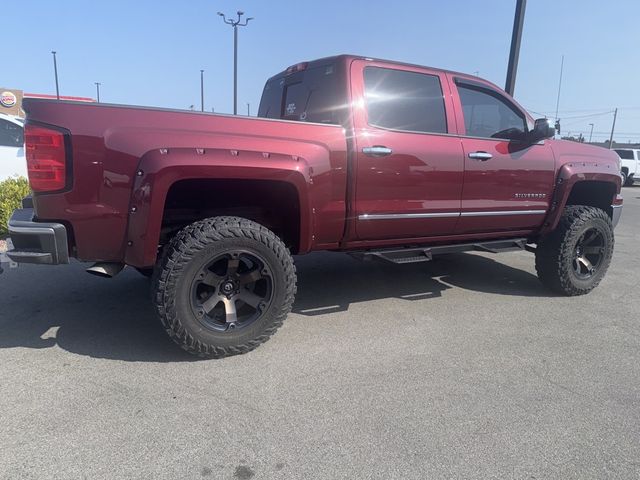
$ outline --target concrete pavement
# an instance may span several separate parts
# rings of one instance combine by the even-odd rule
[[[131,269],[111,281],[84,274],[84,265],[6,268],[0,280],[0,479],[88,478],[192,479],[333,478],[423,479],[428,478],[640,478],[640,330],[636,304],[640,287],[640,187],[624,188],[625,209],[616,233],[616,249],[609,273],[598,289],[585,297],[567,298],[552,295],[537,282],[531,253],[451,255],[426,264],[400,266],[359,262],[346,255],[325,253],[298,258],[299,292],[295,307],[282,329],[267,343],[250,354],[221,360],[197,360],[182,352],[166,336],[154,316],[148,297],[148,281]]]

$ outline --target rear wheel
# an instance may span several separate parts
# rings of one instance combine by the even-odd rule
[[[170,337],[184,349],[199,356],[217,358],[248,352],[267,340],[280,327],[291,308],[296,290],[295,268],[290,254],[283,243],[273,232],[254,222],[236,217],[216,217],[191,224],[177,234],[165,250],[154,283],[154,301],[161,320]]]
[[[536,251],[536,269],[541,282],[556,292],[570,296],[586,294],[596,287],[605,275],[612,257],[614,245],[613,227],[609,216],[601,209],[588,206],[567,206],[556,229],[550,234],[539,242]]]

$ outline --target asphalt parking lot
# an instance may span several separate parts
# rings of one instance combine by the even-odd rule
[[[154,317],[148,298],[148,281],[129,268],[112,281],[85,275],[83,265],[7,269],[0,277],[0,479],[88,478],[196,479],[327,478],[425,479],[430,478],[544,478],[565,479],[640,478],[640,330],[636,305],[640,283],[640,186],[624,188],[625,207],[616,234],[616,248],[610,272],[598,289],[585,297],[565,298],[552,295],[537,282],[531,253],[451,255],[429,263],[400,266],[359,262],[343,254],[317,254],[298,258],[299,292],[293,313],[273,339],[248,355],[219,360],[197,360],[182,352],[167,338]]]

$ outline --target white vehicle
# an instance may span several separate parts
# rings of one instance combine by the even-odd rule
[[[635,179],[640,177],[640,149],[631,149],[619,148],[621,149],[614,149],[621,159],[621,174],[623,178],[623,185],[628,186],[633,184]]]
[[[27,170],[25,156],[23,120],[17,117],[4,114],[0,114],[0,181],[12,176],[17,175],[27,177]]]

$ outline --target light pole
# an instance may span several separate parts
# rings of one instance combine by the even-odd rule
[[[617,112],[618,108],[615,108],[613,121],[610,138],[609,141],[609,149],[612,149],[613,147],[613,138],[615,129],[615,125],[617,116]]]
[[[241,18],[245,13],[241,11],[237,11],[237,19],[235,20],[226,18],[225,14],[218,12],[218,15],[221,16],[224,22],[225,23],[233,27],[234,35],[234,115],[237,115],[237,55],[238,33],[238,27],[247,26],[249,21],[254,19],[251,17],[247,18],[243,24]]]
[[[245,104],[247,105],[247,116],[250,116],[250,103]]]
[[[201,69],[200,72],[200,76],[201,104],[201,111],[204,112],[204,93],[203,80],[203,76],[204,70]]]
[[[592,140],[592,136],[594,127],[594,123],[589,123],[589,124],[591,128],[590,131],[589,142],[590,144]]]
[[[512,96],[514,95],[515,83],[519,58],[519,56],[526,5],[526,0],[517,0],[513,26],[511,44],[505,86],[505,91]]]
[[[97,102],[100,103],[100,87],[101,83],[99,82],[94,82],[96,86],[97,98]]]
[[[58,75],[57,68],[56,51],[51,51],[53,58],[54,70],[56,89],[56,97],[58,101],[60,99],[59,90]]]
[[[556,121],[558,121],[559,104],[560,100],[561,89],[563,72],[564,59],[564,55],[562,55],[561,60],[559,82],[556,105],[555,116]]]

